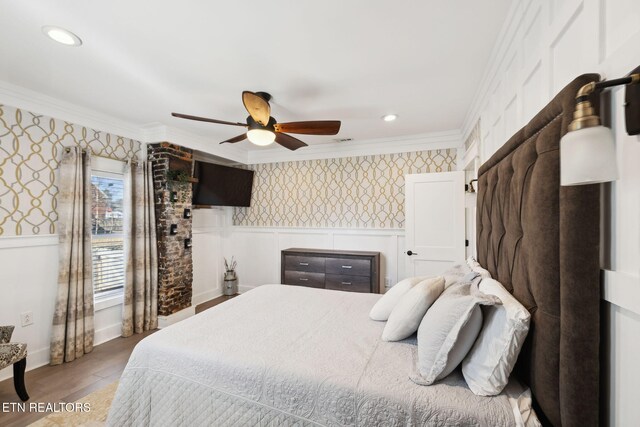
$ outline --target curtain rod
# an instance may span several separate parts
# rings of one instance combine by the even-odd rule
[[[125,160],[118,159],[105,156],[95,155],[97,154],[90,153],[93,157],[97,157],[111,160],[122,161],[131,161],[135,163],[139,163],[140,162],[137,157],[137,156],[133,158],[129,158]],[[63,148],[65,152],[68,153],[70,152],[72,147],[67,146]],[[80,149],[83,154],[85,154],[88,152],[84,149]]]

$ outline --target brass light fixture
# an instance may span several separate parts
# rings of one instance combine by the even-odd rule
[[[581,185],[612,181],[618,179],[615,145],[613,135],[610,129],[603,126],[588,97],[597,91],[610,87],[621,85],[629,85],[636,86],[640,81],[640,71],[623,78],[587,83],[576,94],[576,105],[573,119],[568,128],[568,132],[562,139],[560,144],[561,158],[561,186]],[[630,101],[630,94],[628,91],[625,106],[627,110],[627,128],[630,134],[634,131],[635,122],[629,120],[630,116],[629,112],[630,104],[637,108],[636,103],[640,103],[640,98]],[[639,116],[636,120],[640,120]]]
[[[478,181],[478,179],[472,179],[469,183],[465,185],[465,191],[468,193],[476,193],[476,189],[474,187],[473,183]]]

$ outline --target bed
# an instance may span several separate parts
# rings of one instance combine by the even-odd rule
[[[476,396],[467,388],[459,370],[433,386],[420,386],[409,380],[415,366],[416,343],[410,339],[396,344],[380,340],[384,324],[369,320],[367,313],[380,296],[277,285],[265,285],[143,339],[136,347],[123,374],[107,422],[113,426],[163,425],[376,426],[439,425],[492,426],[524,425],[533,420],[528,391],[514,379],[502,394],[491,398]],[[533,391],[534,412],[545,425],[585,426],[598,425],[599,267],[599,186],[559,187],[559,141],[571,120],[577,89],[599,76],[586,74],[573,81],[526,126],[515,135],[480,169],[478,191],[478,261],[532,312],[531,329],[516,366],[516,376]]]
[[[232,300],[148,337],[136,347],[122,378],[109,420],[110,425],[196,426],[201,425],[231,426],[262,425],[276,426],[295,425],[354,426],[458,425],[475,426],[518,425],[514,414],[516,399],[524,390],[511,397],[505,393],[493,398],[476,396],[468,389],[459,371],[433,387],[420,386],[409,380],[415,365],[416,344],[414,340],[397,343],[383,342],[380,338],[385,323],[369,320],[368,313],[380,295],[352,293],[283,285],[264,285]],[[526,396],[521,402],[526,406]]]

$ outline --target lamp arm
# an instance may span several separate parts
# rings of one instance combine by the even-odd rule
[[[620,85],[635,84],[640,82],[640,73],[636,73],[625,77],[615,79],[605,80],[598,82],[591,82],[581,87],[577,93],[576,98],[579,102],[597,90],[601,90],[610,87],[618,86]]]

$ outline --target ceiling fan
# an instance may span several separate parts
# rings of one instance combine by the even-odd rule
[[[185,119],[243,127],[248,127],[247,132],[221,142],[221,143],[236,143],[247,139],[256,145],[265,146],[275,142],[290,150],[294,150],[308,145],[304,142],[287,134],[288,133],[314,135],[336,135],[339,131],[342,122],[333,120],[317,121],[307,121],[283,123],[278,123],[271,115],[269,102],[271,95],[265,92],[257,92],[243,91],[242,96],[243,103],[249,114],[245,123],[225,121],[177,113],[172,113],[172,116]]]

